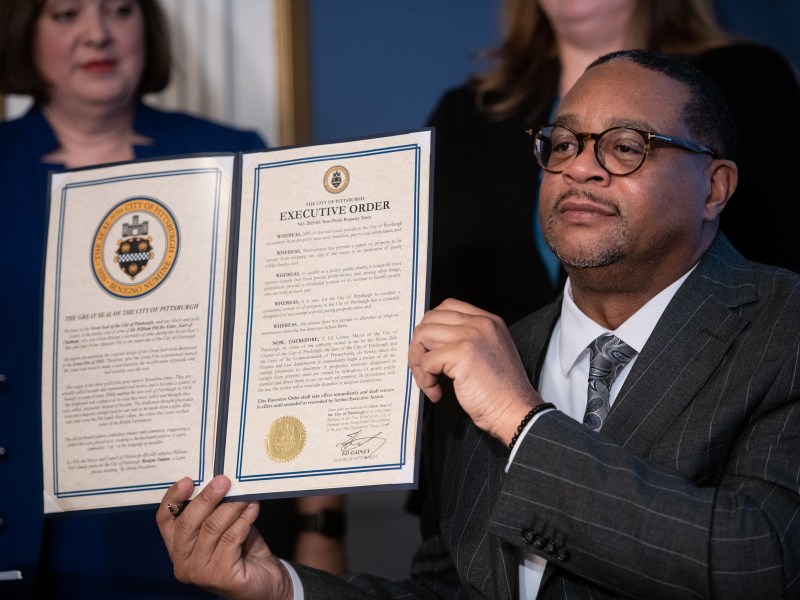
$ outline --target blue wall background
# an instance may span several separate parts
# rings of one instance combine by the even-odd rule
[[[463,82],[469,73],[479,70],[471,57],[480,49],[492,47],[499,41],[498,0],[309,0],[312,125],[313,142],[421,127],[444,90]]]
[[[479,72],[485,64],[475,59],[477,51],[495,46],[500,40],[498,16],[500,0],[309,0],[312,113],[312,141],[318,142],[422,127],[438,99],[446,89],[464,82],[470,73]],[[729,31],[774,46],[800,66],[800,0],[716,0],[718,19]]]

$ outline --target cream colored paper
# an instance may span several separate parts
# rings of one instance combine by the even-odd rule
[[[424,310],[428,247],[430,131],[244,155],[235,305],[226,298],[228,255],[230,247],[234,156],[194,157],[138,162],[53,175],[43,311],[42,386],[45,513],[159,503],[167,486],[184,475],[193,477],[198,490],[213,476],[215,452],[225,450],[224,472],[234,481],[231,496],[295,495],[313,491],[410,484],[414,481],[419,395],[405,365],[409,335]],[[217,404],[230,391],[225,449],[215,448],[218,428],[226,422]],[[225,344],[231,346],[230,390],[222,389]],[[236,335],[229,341],[224,336],[232,319]]]
[[[413,482],[419,392],[407,370],[407,350],[411,333],[424,311],[428,229],[429,132],[318,148],[308,147],[246,157],[241,195],[254,200],[242,211],[236,329],[225,466],[234,483],[231,495],[399,484]],[[338,172],[338,189],[328,182]]]
[[[53,177],[46,271],[43,328],[43,435],[45,510],[50,512],[159,502],[166,485],[183,474],[204,482],[212,474],[221,332],[233,156],[135,163],[63,174]],[[114,261],[124,225],[132,226],[132,235],[125,238],[143,244],[150,237],[152,259],[132,278]]]

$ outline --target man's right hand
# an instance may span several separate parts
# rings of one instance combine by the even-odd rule
[[[193,491],[192,480],[187,477],[175,483],[165,494],[157,513],[157,523],[173,563],[176,577],[182,582],[197,585],[230,600],[291,600],[293,593],[291,578],[285,567],[271,552],[258,531],[252,526],[259,512],[259,502],[221,502],[230,487],[230,479],[221,475],[211,480],[195,499],[186,504]],[[185,503],[185,508],[177,517],[170,510],[170,505],[182,507]]]

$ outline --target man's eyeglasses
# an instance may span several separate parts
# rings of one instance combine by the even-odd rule
[[[695,153],[707,153],[716,158],[716,153],[708,147],[689,141],[662,135],[657,133],[625,127],[614,127],[599,133],[580,133],[560,125],[548,125],[537,130],[527,130],[533,141],[535,158],[542,168],[551,173],[562,173],[582,151],[587,140],[595,140],[594,150],[597,161],[610,174],[620,176],[631,174],[640,168],[644,162],[653,140]]]

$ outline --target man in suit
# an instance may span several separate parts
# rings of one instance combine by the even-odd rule
[[[800,276],[744,260],[718,232],[719,216],[736,185],[737,171],[731,157],[734,134],[724,105],[713,87],[688,65],[645,52],[627,51],[604,56],[591,66],[561,102],[556,122],[535,135],[536,158],[546,170],[539,199],[546,237],[570,276],[562,298],[507,330],[501,319],[453,299],[428,312],[414,333],[408,361],[417,382],[435,404],[428,420],[424,454],[429,484],[422,520],[424,540],[408,581],[392,583],[361,575],[346,581],[277,561],[250,525],[258,512],[255,503],[219,503],[230,483],[220,475],[176,519],[168,509],[191,496],[191,481],[184,478],[165,494],[157,519],[180,580],[201,584],[229,598],[358,598],[366,592],[383,597],[590,598],[800,598]]]

